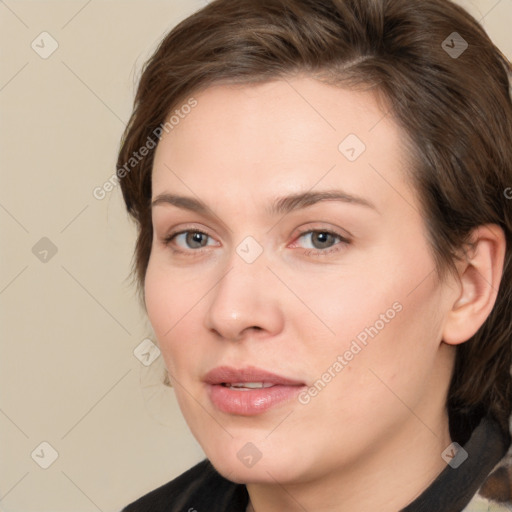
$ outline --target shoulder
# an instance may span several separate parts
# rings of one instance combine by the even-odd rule
[[[485,512],[489,511],[498,512],[507,512],[512,511],[512,446],[509,446],[508,453],[503,457],[483,483],[476,494],[463,512]]]
[[[248,501],[248,495],[244,485],[234,483],[221,476],[212,465],[209,460],[206,459],[171,481],[152,491],[125,507],[121,512],[196,512],[201,510],[220,511],[244,512]]]

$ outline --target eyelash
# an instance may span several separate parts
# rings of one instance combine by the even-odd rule
[[[295,238],[298,240],[306,234],[313,233],[318,233],[327,234],[339,239],[341,243],[335,245],[324,250],[314,249],[305,249],[304,253],[315,256],[324,256],[333,253],[338,252],[343,249],[341,247],[335,248],[339,245],[349,245],[351,241],[339,233],[335,231],[324,229],[307,229],[299,231],[299,235]],[[172,241],[179,235],[189,233],[198,233],[210,238],[211,238],[209,234],[199,229],[188,229],[171,233],[163,239],[164,245],[170,247],[173,253],[193,257],[198,256],[205,252],[208,248],[204,247],[199,249],[181,250],[171,246]]]

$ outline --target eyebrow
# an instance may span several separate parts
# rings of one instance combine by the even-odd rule
[[[361,206],[378,211],[374,204],[362,197],[350,194],[340,190],[327,190],[319,192],[307,192],[294,194],[278,198],[276,198],[266,210],[268,214],[272,216],[283,215],[299,209],[305,208],[324,201],[336,201]],[[166,193],[155,196],[155,198],[150,205],[153,207],[164,204],[170,204],[180,208],[206,215],[211,211],[203,202],[195,198]]]

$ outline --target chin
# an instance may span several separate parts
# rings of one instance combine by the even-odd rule
[[[285,483],[291,480],[296,481],[299,477],[300,469],[299,465],[303,460],[299,461],[289,453],[272,450],[267,447],[261,447],[261,450],[252,443],[245,441],[241,443],[233,443],[232,447],[220,451],[216,450],[206,451],[207,457],[219,473],[227,479],[236,483],[248,484],[253,483]]]
[[[222,476],[231,481],[238,484],[275,484],[277,479],[281,484],[285,480],[290,479],[290,473],[270,463],[263,465],[262,461],[258,462],[255,466],[248,468],[243,467],[239,464],[235,464],[231,462],[223,461],[219,463],[210,459],[215,468]]]

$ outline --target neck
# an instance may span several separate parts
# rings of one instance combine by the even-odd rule
[[[312,480],[297,482],[281,482],[246,484],[251,501],[246,512],[275,512],[285,510],[289,512],[302,512],[306,510],[315,510],[315,512],[364,512],[370,510],[378,510],[382,512],[395,512],[406,506],[425,490],[446,466],[440,455],[451,442],[449,433],[447,416],[445,412],[436,425],[428,427],[412,414],[408,423],[398,432],[389,434],[381,448],[375,448],[357,460],[335,468],[330,468],[326,473]]]

